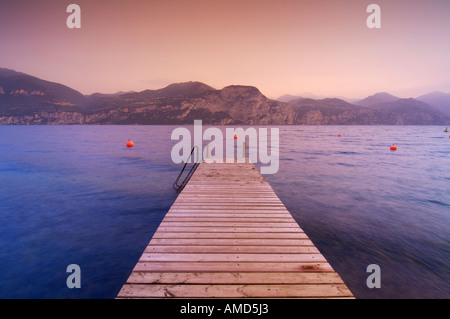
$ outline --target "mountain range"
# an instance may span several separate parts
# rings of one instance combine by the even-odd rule
[[[202,119],[204,124],[227,125],[295,125],[299,124],[324,125],[336,124],[363,125],[448,125],[450,121],[450,94],[435,92],[416,98],[403,99],[386,93],[378,93],[361,100],[344,100],[340,98],[322,98],[300,97],[287,95],[276,100],[267,98],[256,88],[251,86],[231,85],[219,90],[200,82],[175,83],[161,89],[136,92],[118,92],[114,94],[100,94],[84,95],[77,91],[64,85],[44,80],[22,73],[7,69],[0,69],[0,125],[64,124],[192,124],[195,119]]]

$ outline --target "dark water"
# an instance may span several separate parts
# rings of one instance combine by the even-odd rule
[[[450,138],[442,127],[388,126],[315,126],[309,127],[293,127],[281,130],[280,143],[280,169],[278,174],[266,177],[284,203],[305,231],[348,285],[357,298],[450,298]],[[381,269],[381,289],[369,289],[366,284],[367,276],[366,269],[369,264],[378,264]],[[389,147],[394,143],[398,146],[398,151],[390,151]]]
[[[172,184],[181,166],[171,162],[170,152],[175,142],[169,139],[174,126],[0,126],[0,298],[114,298],[128,276],[157,227],[176,197]],[[450,139],[441,127],[386,126],[289,126],[280,128],[280,168],[277,174],[265,177],[302,227],[358,298],[450,298]],[[68,264],[78,264],[81,269],[81,289],[69,289],[66,285]],[[377,263],[381,269],[381,289],[368,289],[366,267]],[[135,147],[129,150],[124,146],[129,137],[133,139]],[[392,142],[398,145],[398,151],[388,150]]]

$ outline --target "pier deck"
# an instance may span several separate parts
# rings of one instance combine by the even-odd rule
[[[202,163],[178,197],[163,220],[119,293],[117,298],[324,298],[353,298],[352,294],[342,280],[299,226],[254,165],[249,163],[213,164]]]

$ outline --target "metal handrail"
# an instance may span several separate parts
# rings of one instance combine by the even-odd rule
[[[181,192],[184,188],[192,176],[199,165],[198,160],[198,147],[194,146],[192,149],[190,154],[181,171],[175,181],[173,185],[173,187],[177,192]],[[194,151],[194,149],[197,149],[197,157],[194,163],[189,172],[183,181],[180,185],[178,185],[178,181],[179,181],[185,169],[187,164],[190,160]]]

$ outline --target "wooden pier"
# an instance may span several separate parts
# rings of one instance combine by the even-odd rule
[[[216,164],[201,163],[198,168],[165,217],[137,263],[127,281],[118,294],[118,298],[353,298],[352,294],[342,280],[295,221],[278,197],[253,164],[246,163]]]

